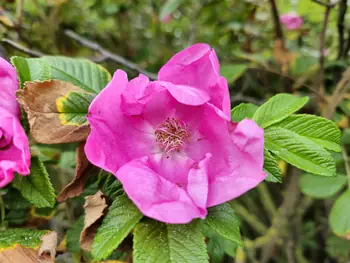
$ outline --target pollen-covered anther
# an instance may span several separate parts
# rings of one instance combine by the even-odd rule
[[[185,141],[188,137],[189,136],[187,126],[184,122],[177,118],[167,118],[162,124],[158,125],[155,132],[156,140],[159,144],[161,148],[163,148],[166,152],[170,152],[174,150],[180,150],[184,145]]]

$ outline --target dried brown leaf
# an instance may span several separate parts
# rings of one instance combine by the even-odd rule
[[[0,262],[3,263],[19,263],[23,262],[28,263],[37,263],[37,250],[33,248],[27,248],[21,245],[15,245],[15,246],[8,248],[4,249],[0,249]]]
[[[85,199],[85,206],[84,204],[85,212],[84,227],[81,233],[80,238],[80,244],[81,248],[90,252],[93,239],[96,233],[98,226],[98,221],[103,217],[103,212],[107,206],[105,198],[103,197],[103,193],[99,190],[95,195],[87,196]]]
[[[87,93],[80,88],[68,82],[57,80],[50,80],[52,81],[38,82],[26,82],[24,89],[17,92],[18,100],[27,113],[32,137],[39,143],[50,144],[76,142],[85,141],[90,131],[89,124],[84,124],[79,126],[75,125],[62,125],[61,121],[59,117],[61,113],[58,111],[56,101],[57,99],[65,96],[70,92],[80,92]]]
[[[58,239],[58,236],[56,232],[53,231],[41,237],[42,243],[38,253],[38,262],[43,263],[54,263],[55,261],[56,251]]]
[[[78,196],[83,193],[85,184],[90,175],[96,174],[100,170],[90,163],[86,157],[84,149],[85,143],[80,143],[77,149],[76,162],[77,163],[76,170],[76,174],[73,180],[67,185],[63,189],[56,198],[58,202],[63,202],[68,199],[73,197]]]

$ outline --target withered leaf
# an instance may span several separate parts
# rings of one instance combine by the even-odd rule
[[[57,242],[57,233],[53,231],[48,233],[41,236],[40,238],[42,242],[40,247],[26,247],[18,243],[12,246],[5,248],[0,248],[0,263],[39,263],[54,263],[55,261]]]
[[[27,248],[21,245],[16,245],[13,247],[8,248],[4,249],[1,249],[0,254],[0,262],[3,263],[17,263],[21,262],[32,263],[36,263],[37,261],[37,250],[33,248]]]
[[[93,94],[88,93],[82,89],[68,82],[57,80],[51,80],[43,82],[26,82],[24,89],[17,92],[18,101],[23,107],[27,113],[32,137],[39,143],[50,144],[63,143],[78,142],[86,140],[90,130],[89,126],[85,118],[88,107],[94,96]]]
[[[56,251],[58,239],[58,236],[56,232],[53,231],[41,237],[42,243],[38,253],[38,262],[43,263],[54,263],[55,261]]]
[[[103,193],[99,190],[95,195],[87,196],[85,199],[85,205],[84,203],[85,212],[84,227],[81,233],[80,238],[80,244],[81,248],[90,252],[93,239],[96,233],[98,226],[98,221],[102,218],[104,210],[107,207],[105,198],[103,197]]]
[[[77,149],[76,154],[76,174],[73,180],[67,185],[63,189],[56,198],[58,202],[63,202],[68,199],[73,197],[78,196],[83,193],[85,184],[90,175],[98,174],[99,169],[88,161],[84,149],[85,143],[80,143]]]

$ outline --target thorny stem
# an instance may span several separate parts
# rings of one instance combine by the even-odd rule
[[[5,207],[1,192],[0,193],[0,226],[1,226],[5,219]]]
[[[348,155],[346,150],[344,146],[342,148],[342,153],[344,161],[346,172],[348,179],[348,185],[350,189],[350,168],[349,164]]]
[[[254,229],[260,234],[265,234],[267,230],[267,228],[256,216],[252,214],[243,206],[236,201],[230,203],[239,216],[243,218],[246,222],[250,224],[250,226]]]
[[[261,195],[261,201],[270,217],[271,218],[273,218],[276,214],[277,209],[276,208],[275,203],[274,203],[268,188],[266,184],[263,183],[258,185],[257,190],[258,190],[260,195]]]

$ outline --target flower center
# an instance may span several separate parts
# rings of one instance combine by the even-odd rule
[[[188,133],[187,125],[184,122],[177,118],[167,118],[162,124],[158,125],[155,132],[156,140],[159,144],[161,148],[168,152],[175,150],[180,150],[183,146],[185,141],[189,134]]]

